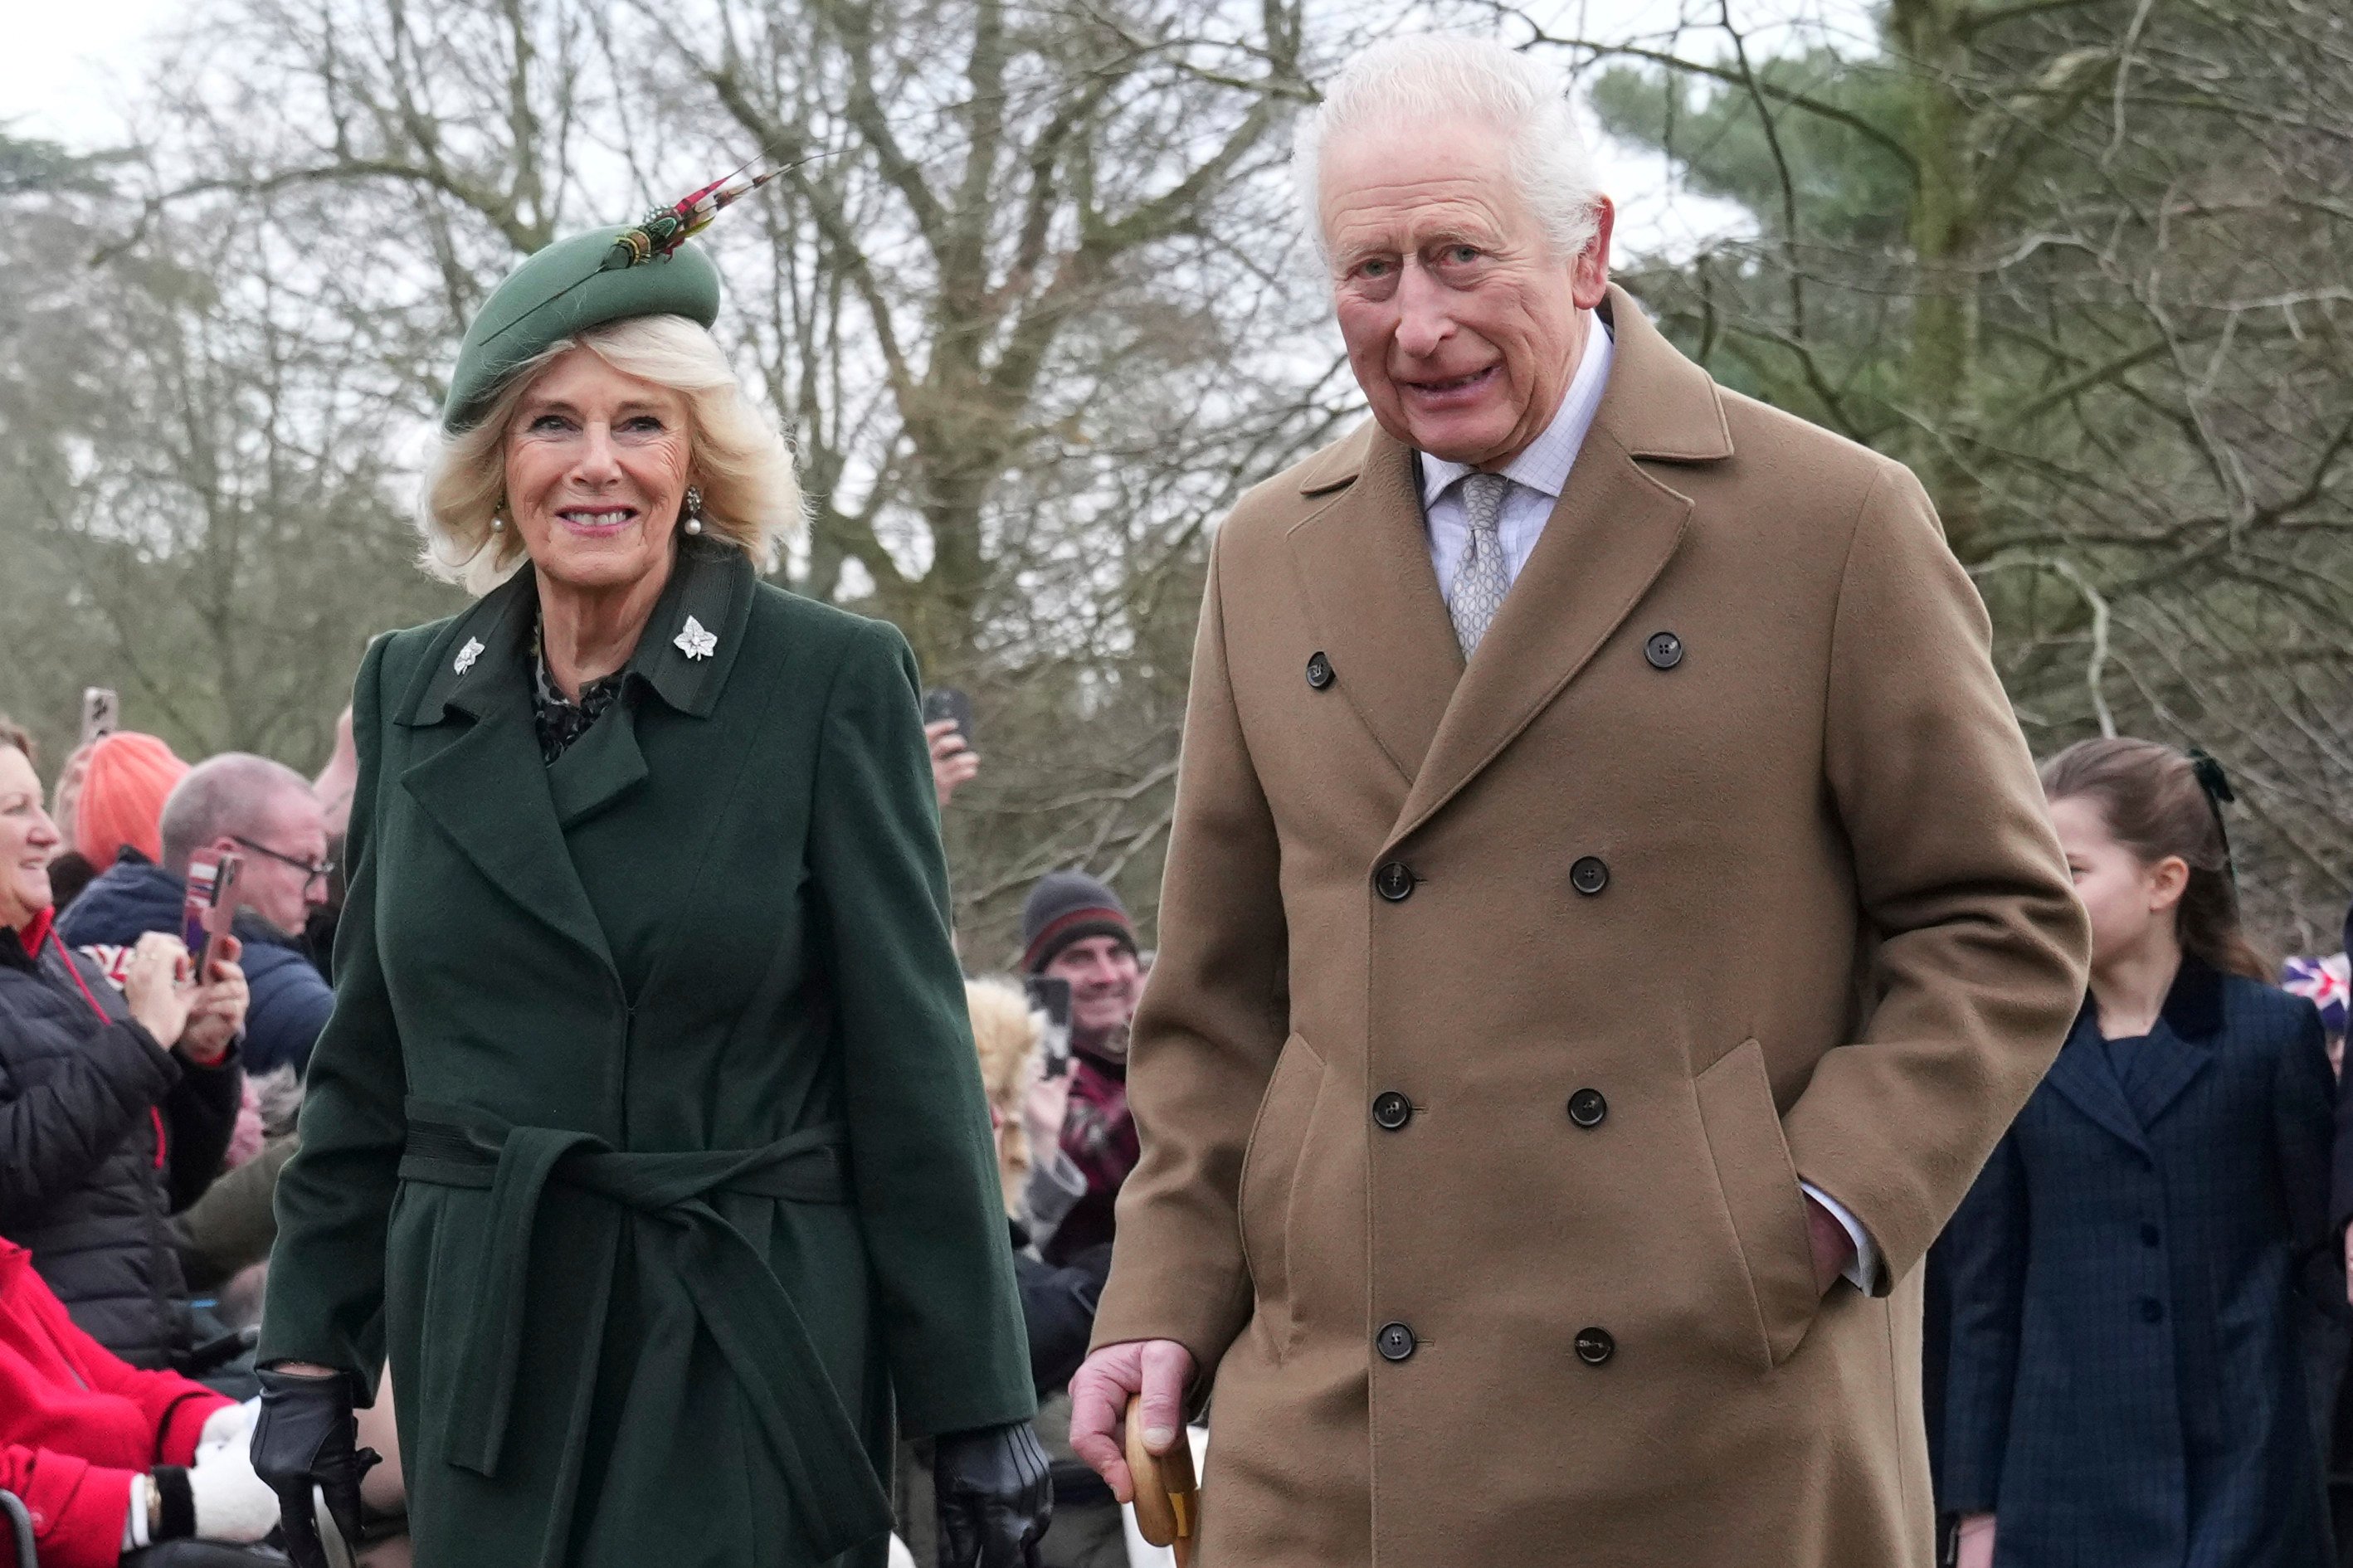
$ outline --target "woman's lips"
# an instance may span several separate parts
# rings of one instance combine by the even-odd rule
[[[569,531],[593,537],[609,536],[621,531],[637,521],[639,514],[636,509],[561,509],[554,514]]]

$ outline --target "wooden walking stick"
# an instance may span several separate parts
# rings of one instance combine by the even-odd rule
[[[1139,1531],[1149,1543],[1173,1549],[1177,1568],[1189,1568],[1199,1528],[1198,1490],[1189,1437],[1180,1426],[1175,1444],[1165,1456],[1154,1456],[1144,1443],[1141,1396],[1129,1400],[1124,1417],[1124,1456],[1134,1482],[1134,1510]]]

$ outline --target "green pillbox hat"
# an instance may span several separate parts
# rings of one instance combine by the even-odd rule
[[[667,314],[681,316],[708,328],[716,321],[721,299],[720,277],[710,258],[690,244],[636,261],[622,237],[636,231],[617,226],[590,231],[555,241],[525,259],[499,284],[479,311],[462,341],[442,416],[443,429],[455,434],[479,419],[516,368],[563,340],[595,327],[627,319]]]

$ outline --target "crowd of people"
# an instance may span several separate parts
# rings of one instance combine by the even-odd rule
[[[688,239],[747,183],[546,247],[491,290],[458,353],[421,511],[431,563],[478,596],[459,616],[372,643],[318,778],[243,753],[186,764],[150,734],[94,734],[46,779],[31,739],[0,720],[0,1473],[47,1568],[325,1568],[329,1538],[427,1566],[938,1563],[944,1568],[1133,1568],[1126,1410],[1156,1454],[1207,1420],[1211,1490],[1194,1541],[1221,1565],[1558,1561],[1884,1568],[1940,1550],[1964,1568],[2311,1568],[2353,1562],[2353,1096],[2339,1095],[2348,970],[2342,952],[2274,963],[2242,924],[2227,779],[2211,757],[2142,739],[2085,740],[2033,767],[1989,658],[1984,611],[1903,468],[1716,387],[1608,279],[1609,225],[1556,80],[1492,41],[1397,39],[1352,61],[1302,127],[1298,165],[1371,425],[1247,498],[1215,541],[1156,944],[1084,868],[1039,877],[1003,968],[956,947],[938,822],[983,766],[960,719],[924,723],[913,654],[896,632],[759,580],[800,506],[788,453],[712,337],[720,276]],[[242,865],[235,922],[191,952],[183,912],[204,857]]]

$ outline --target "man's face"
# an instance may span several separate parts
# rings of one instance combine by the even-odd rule
[[[1336,315],[1355,373],[1382,428],[1401,442],[1449,460],[1492,469],[1503,468],[1541,433],[1557,411],[1583,349],[1588,313],[1606,294],[1612,208],[1601,199],[1596,238],[1576,257],[1558,257],[1509,170],[1509,137],[1489,122],[1470,119],[1417,122],[1350,134],[1324,150],[1320,169],[1320,216],[1332,257]]]
[[[238,902],[271,926],[289,936],[301,932],[311,909],[323,903],[327,896],[326,881],[304,869],[325,862],[329,840],[323,814],[314,795],[290,790],[278,798],[246,836],[258,849],[226,839],[215,847],[240,854],[244,863],[238,888]]]
[[[1140,987],[1140,972],[1134,952],[1113,937],[1103,936],[1077,941],[1061,950],[1043,969],[1045,974],[1068,980],[1072,989],[1072,1027],[1075,1034],[1096,1037],[1131,1024]]]

